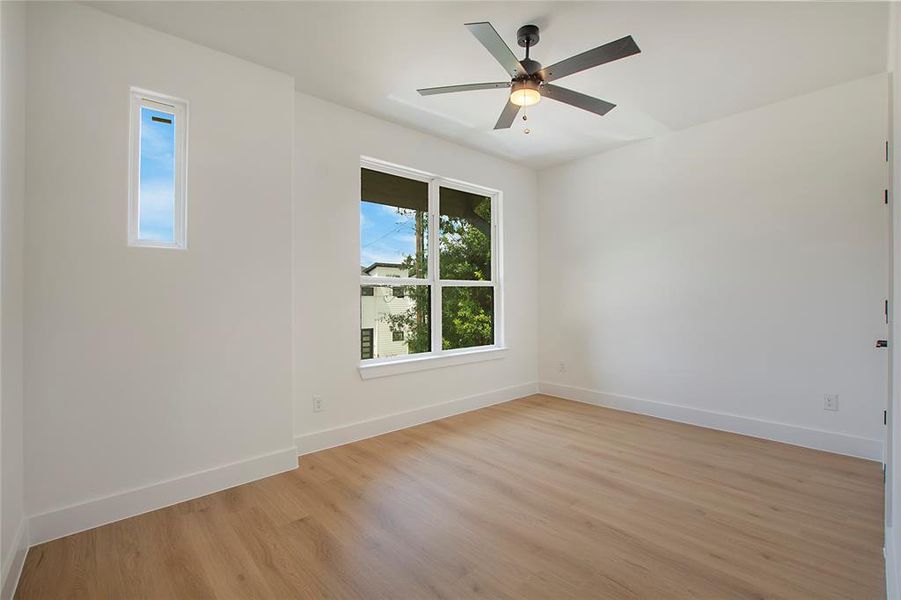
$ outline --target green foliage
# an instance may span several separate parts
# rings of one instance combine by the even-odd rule
[[[439,232],[440,262],[441,279],[472,280],[491,280],[491,251],[489,234],[491,219],[489,198],[485,198],[473,208],[473,214],[470,219],[441,216]]]
[[[475,205],[469,217],[457,217],[441,216],[439,230],[440,272],[442,279],[474,280],[491,280],[490,208],[490,198],[485,198]],[[452,349],[494,344],[493,307],[493,289],[489,287],[447,287],[443,289],[442,308],[442,349]],[[391,331],[404,331],[410,353],[429,352],[431,343],[430,326],[430,296],[428,286],[406,286],[405,293],[412,301],[411,309],[401,314],[386,316]],[[415,256],[406,256],[403,264],[409,273],[425,276],[427,259],[424,244],[420,243]],[[417,223],[416,234],[427,240],[427,223],[423,220]]]
[[[494,342],[493,329],[493,289],[486,287],[445,287],[443,291],[442,349],[453,349],[489,345]]]

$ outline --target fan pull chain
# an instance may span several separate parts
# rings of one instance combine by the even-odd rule
[[[525,122],[529,121],[528,120],[527,111],[526,107],[523,107],[523,113],[522,120]],[[523,131],[527,135],[531,133],[531,129],[530,128],[526,126]]]

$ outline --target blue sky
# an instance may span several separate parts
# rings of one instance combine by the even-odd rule
[[[174,164],[175,124],[174,115],[141,107],[140,200],[139,239],[170,242],[174,240]],[[166,119],[171,119],[172,123],[163,123],[151,120],[154,116]]]
[[[415,255],[415,211],[402,209],[399,215],[396,207],[361,201],[360,208],[361,248],[361,266],[366,267],[375,262],[399,263],[408,255]]]

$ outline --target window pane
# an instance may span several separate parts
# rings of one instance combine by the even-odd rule
[[[443,287],[442,292],[442,348],[446,350],[490,345],[494,345],[494,289],[490,287]]]
[[[139,211],[138,236],[140,240],[171,242],[175,241],[175,115],[141,106],[140,154]]]
[[[361,268],[364,276],[391,276],[427,278],[428,216],[428,183],[363,168],[361,172],[360,236],[361,242]]]
[[[361,286],[361,358],[380,358],[426,352],[431,351],[430,324],[429,314],[430,308],[430,294],[428,285],[416,286]],[[403,294],[398,297],[397,290],[402,290]]]
[[[439,229],[440,265],[440,278],[455,280],[491,280],[491,198],[447,188],[441,188],[439,194],[440,225]]]

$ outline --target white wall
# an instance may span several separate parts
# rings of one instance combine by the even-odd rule
[[[0,250],[0,424],[0,556],[0,598],[11,597],[11,581],[15,581],[23,560],[26,537],[24,505],[23,437],[23,285],[25,169],[25,4],[16,2],[0,2],[0,55],[2,59],[0,87],[0,123],[2,143],[0,150]]]
[[[30,3],[28,7],[28,58],[26,268],[25,419],[26,497],[35,542],[293,466],[291,382],[291,182],[294,95],[292,78],[76,4]],[[126,246],[128,115],[130,85],[184,98],[189,101],[188,234],[187,252]]]
[[[412,422],[391,415],[407,413],[407,419],[433,418],[480,403],[513,398],[533,392],[537,369],[537,323],[536,176],[531,170],[308,96],[296,95],[295,208],[295,429],[302,452],[382,430]],[[506,306],[506,342],[510,349],[504,359],[362,381],[359,375],[360,297],[359,200],[361,154],[503,191],[503,242]],[[315,394],[323,396],[325,411],[313,413],[311,397]],[[463,399],[467,400],[435,409],[427,407]],[[356,423],[374,420],[368,428],[351,426]]]
[[[540,379],[550,392],[713,426],[881,459],[888,352],[874,349],[875,340],[887,337],[882,304],[887,295],[889,210],[882,200],[887,174],[883,148],[887,133],[887,77],[880,74],[636,144],[540,173]],[[840,394],[839,412],[823,411],[824,394]]]

